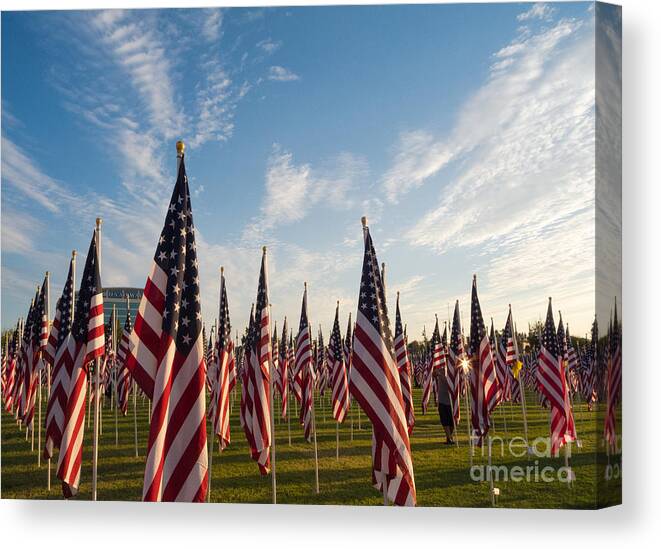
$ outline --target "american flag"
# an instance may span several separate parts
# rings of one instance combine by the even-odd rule
[[[497,367],[496,371],[498,380],[501,390],[501,402],[507,402],[512,400],[512,374],[511,370],[513,363],[514,348],[513,343],[511,321],[511,312],[507,318],[505,326],[497,343],[497,349],[495,354]]]
[[[347,371],[347,375],[350,381],[351,359],[352,359],[353,337],[353,329],[351,317],[351,312],[349,315],[345,337],[343,341],[343,348],[344,354],[345,364]]]
[[[105,350],[105,342],[103,308],[103,292],[101,283],[99,259],[95,232],[92,238],[87,255],[77,300],[73,325],[63,344],[69,356],[64,359],[65,369],[71,363],[71,370],[68,381],[67,398],[58,462],[57,476],[62,482],[63,492],[66,498],[77,493],[81,472],[87,387],[90,362],[103,355]]]
[[[448,353],[448,371],[447,378],[450,391],[455,425],[458,425],[460,418],[460,394],[463,378],[465,354],[461,329],[459,305],[458,299],[455,304]]]
[[[244,421],[246,433],[251,452],[251,456],[257,463],[261,474],[268,474],[270,470],[271,425],[270,376],[271,350],[267,263],[266,249],[264,247],[260,272],[257,298],[254,311],[254,318],[246,342],[246,366],[247,374],[244,379],[246,385],[244,389],[245,403]]]
[[[350,391],[370,420],[373,428],[372,440],[373,480],[374,486],[385,493],[388,500],[398,505],[416,505],[416,494],[410,445],[403,399],[395,358],[393,341],[385,298],[385,294],[369,229],[365,225],[364,230],[365,248],[354,336]]]
[[[33,319],[35,312],[36,302],[38,298],[38,288],[37,294],[31,301],[29,309],[21,334],[21,342],[18,367],[17,408],[18,419],[25,425],[24,419],[29,405],[29,381],[26,383],[31,373],[32,355],[32,339]]]
[[[563,368],[567,368],[568,364],[568,349],[565,331],[563,323],[562,316],[561,312],[559,310],[559,320],[557,332],[558,344],[559,351],[560,355],[561,365]]]
[[[313,400],[314,396],[313,394],[315,377],[313,366],[312,346],[307,306],[307,284],[304,290],[299,327],[296,344],[296,371],[301,380],[301,402],[300,415],[299,419],[304,428],[304,437],[308,442],[312,442],[313,427],[312,416],[314,403]]]
[[[277,387],[281,397],[281,417],[284,418],[287,416],[288,385],[289,367],[290,361],[289,352],[287,319],[285,316],[283,327],[279,351],[279,369],[276,382],[276,387]]]
[[[486,332],[477,292],[477,285],[476,276],[473,276],[471,303],[470,355],[471,359],[470,381],[471,389],[471,418],[473,434],[477,441],[477,445],[481,445],[488,432],[490,424],[490,416],[500,400],[500,389],[496,375],[496,369],[489,338]]]
[[[214,412],[212,419],[213,433],[219,438],[221,450],[226,448],[230,442],[230,394],[233,387],[231,373],[235,368],[234,345],[231,335],[231,327],[224,271],[221,271],[221,281],[218,330],[217,336],[214,368],[217,377],[213,380],[212,403],[212,408]]]
[[[565,377],[562,365],[562,354],[558,344],[558,340],[553,317],[551,297],[549,301],[546,320],[541,340],[541,348],[538,355],[537,380],[540,392],[547,398],[551,408],[551,425],[550,430],[552,455],[557,455],[559,448],[567,442],[576,439],[573,430],[573,418],[569,404]]]
[[[71,330],[74,280],[73,275],[75,260],[72,256],[66,281],[61,296],[58,301],[52,328],[48,341],[49,354],[53,357],[54,365],[51,375],[51,384],[46,413],[44,459],[52,458],[54,448],[60,447],[64,422],[64,417],[67,404],[67,394],[73,363],[64,343]]]
[[[128,403],[132,380],[131,375],[126,363],[129,355],[129,347],[130,335],[132,331],[132,326],[131,315],[128,300],[127,303],[127,312],[117,353],[118,381],[118,403],[123,415],[126,415],[128,411]]]
[[[205,409],[205,365],[203,349],[198,266],[192,210],[182,148],[178,147],[180,154],[178,174],[143,295],[130,339],[127,366],[137,384],[153,403],[142,498],[146,501],[175,501],[204,502],[206,497],[208,460]]]
[[[326,349],[324,343],[321,327],[319,329],[316,350],[315,362],[316,366],[317,378],[320,395],[323,395],[329,381],[329,375],[327,367],[326,354]]]
[[[343,422],[349,409],[349,393],[347,373],[344,357],[343,343],[339,323],[339,300],[336,307],[336,312],[332,331],[328,348],[328,362],[331,369],[331,382],[332,390],[331,395],[333,416],[339,423]]]
[[[407,423],[408,433],[411,434],[415,423],[414,408],[411,385],[411,366],[408,351],[405,331],[403,328],[399,303],[399,292],[397,292],[395,334],[394,345],[404,406]]]
[[[8,351],[7,356],[8,363],[6,368],[6,379],[3,394],[5,410],[10,413],[12,412],[14,405],[14,389],[16,384],[17,364],[17,354],[19,337],[20,321],[17,321],[16,329],[14,330]]]
[[[23,388],[25,401],[23,416],[23,424],[33,430],[35,407],[38,385],[43,364],[41,357],[47,342],[47,330],[48,320],[46,306],[47,276],[35,298],[29,339],[25,364],[25,383]]]
[[[20,318],[18,322],[17,338],[17,342],[15,360],[15,378],[12,398],[14,415],[16,419],[20,419],[21,404],[23,381],[23,341],[25,322],[23,318]],[[31,312],[33,305],[31,302],[30,311]]]
[[[591,340],[585,355],[585,361],[582,388],[583,386],[583,396],[588,406],[590,410],[596,401],[597,395],[596,393],[597,387],[596,379],[597,375],[597,364],[599,360],[599,351],[598,347],[599,331],[596,316],[591,329]]]
[[[506,325],[501,342],[501,347],[503,339],[505,342],[505,357],[508,375],[508,379],[510,395],[511,400],[516,403],[521,403],[522,399],[521,385],[519,381],[523,364],[520,359],[518,351],[518,346],[512,316],[511,307],[510,305]]]
[[[435,370],[441,367],[442,357],[442,347],[440,333],[438,323],[438,318],[436,318],[435,327],[431,339],[429,343],[430,357],[428,361],[425,365],[425,369],[423,374],[422,409],[423,416],[426,414],[431,396],[433,391],[435,399],[437,398],[435,390]]]
[[[300,384],[300,377],[297,382],[295,375],[296,369],[295,346],[292,328],[290,329],[288,351],[288,381],[290,390],[293,392],[298,402],[300,403],[302,388]],[[298,395],[296,392],[298,389]]]
[[[241,381],[240,421],[250,448],[254,447],[254,442],[252,442],[252,421],[251,417],[252,411],[252,403],[248,388],[250,382],[249,375],[249,370],[248,363],[249,355],[247,347],[248,339],[253,330],[254,320],[254,303],[251,307],[248,326],[245,343],[242,347],[242,365],[240,373]]]
[[[617,313],[617,305],[615,304],[613,323],[611,334],[608,342],[610,353],[610,358],[607,371],[606,402],[607,404],[606,409],[604,431],[604,438],[612,451],[617,451],[617,432],[616,428],[617,412],[617,406],[621,397],[622,373],[621,334]]]

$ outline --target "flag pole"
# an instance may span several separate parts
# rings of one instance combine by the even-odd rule
[[[41,441],[42,419],[42,374],[40,370],[38,380],[38,462],[38,468],[41,468]],[[45,286],[46,294],[44,297],[44,304],[46,320],[46,329],[47,339],[50,332],[49,319],[49,282],[50,274],[47,270],[45,274],[46,288]],[[50,368],[48,364],[46,364],[47,390],[47,396],[50,388],[49,376],[50,378]],[[43,349],[40,350],[42,364],[45,364]],[[40,348],[41,346],[41,339],[40,341]]]
[[[317,433],[316,430],[315,407],[314,390],[314,383],[310,383],[311,387],[310,395],[311,401],[311,417],[313,433],[314,443],[315,472],[315,492],[319,495],[319,484],[318,461]],[[305,292],[307,296],[307,283],[307,282],[304,282]],[[307,297],[306,298],[306,317],[307,315]],[[311,369],[310,363],[308,363],[308,368]],[[303,406],[303,402],[301,402],[301,406]],[[310,375],[310,372],[307,373]]]
[[[271,448],[271,469],[272,491],[272,503],[277,504],[277,485],[276,462],[276,437],[274,415],[274,377],[275,371],[272,353],[272,346],[269,338],[269,358],[270,356],[269,365],[269,389],[270,411]],[[271,305],[269,301],[269,323],[268,330],[270,334]],[[267,252],[267,247],[263,245],[262,250],[265,257]],[[267,303],[269,297],[267,292]],[[264,273],[267,274],[266,268]]]
[[[133,395],[133,413],[134,435],[135,457],[138,458],[138,444],[137,421],[137,387],[134,381],[131,378],[131,387]],[[127,314],[130,314],[130,297],[127,292],[126,298]],[[129,394],[129,390],[127,390],[126,398],[128,402]],[[127,353],[130,352],[127,348]]]
[[[312,404],[312,408],[311,412],[312,416],[312,424],[314,440],[314,447],[315,469],[315,491],[318,495],[320,491],[319,486],[319,478],[318,457],[317,436],[315,415],[314,392],[314,387],[311,393]]]
[[[94,394],[94,420],[93,443],[92,468],[92,496],[93,502],[97,500],[98,464],[98,459],[99,415],[99,396],[100,374],[100,357],[96,357],[95,362],[95,375],[94,383],[95,387]],[[102,218],[96,218],[96,245],[98,257],[98,264],[99,272],[101,269],[101,232]]]
[[[34,414],[33,412],[32,420],[27,428],[29,429],[31,437],[31,452],[34,452],[34,429],[35,427]],[[37,286],[37,293],[40,290],[38,284]],[[37,303],[36,300],[34,304],[36,310]],[[26,379],[26,381],[29,387],[29,385],[30,381]],[[29,407],[29,402],[30,398],[27,402]],[[41,319],[39,319],[40,323]],[[40,384],[40,380],[39,378],[39,382]]]
[[[518,369],[517,376],[517,381],[519,385],[521,397],[522,415],[523,415],[524,431],[527,455],[529,460],[531,452],[529,445],[528,429],[526,405],[525,387],[522,381],[522,369]],[[517,329],[515,323],[513,338],[515,350],[515,354],[517,358],[517,361],[520,361],[520,357],[518,343],[518,338]],[[511,304],[510,307],[510,313],[511,311]]]
[[[116,356],[117,356],[115,332],[116,332],[116,309],[113,303],[112,318],[112,331],[111,329],[112,342],[111,342],[114,360],[113,369],[114,393],[115,430],[115,446],[118,447],[118,389],[117,384],[118,380],[117,363]]]

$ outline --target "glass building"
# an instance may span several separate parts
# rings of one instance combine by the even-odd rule
[[[114,308],[118,325],[122,328],[126,319],[127,305],[130,309],[132,323],[134,323],[143,293],[143,289],[139,288],[125,287],[109,287],[103,289],[104,309],[104,323],[108,324]]]

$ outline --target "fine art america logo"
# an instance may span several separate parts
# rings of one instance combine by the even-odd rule
[[[570,464],[571,454],[571,445],[566,446],[566,455],[559,458],[564,460],[564,465],[558,467],[540,464],[540,460],[552,458],[550,437],[538,437],[532,440],[530,445],[526,444],[526,440],[522,437],[514,437],[507,442],[500,437],[489,437],[489,444],[482,445],[481,452],[483,458],[487,458],[488,446],[491,446],[492,459],[499,453],[501,458],[505,457],[508,452],[511,457],[519,459],[526,457],[535,459],[524,465],[484,464],[470,466],[470,477],[472,481],[477,482],[489,481],[498,482],[539,482],[550,483],[554,482],[569,483],[577,480]],[[618,478],[621,473],[619,463],[612,463],[608,462],[604,475],[606,480],[612,480]],[[619,447],[615,454],[620,455]]]

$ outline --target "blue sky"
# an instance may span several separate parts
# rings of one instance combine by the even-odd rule
[[[71,249],[86,251],[96,216],[103,217],[103,285],[144,285],[175,176],[175,140],[184,138],[198,240],[204,316],[208,324],[218,311],[218,266],[225,265],[233,326],[244,325],[256,291],[261,245],[269,246],[271,298],[278,323],[287,314],[291,326],[297,324],[304,279],[308,282],[311,321],[329,330],[338,298],[343,318],[355,311],[362,257],[360,217],[367,214],[380,260],[386,262],[389,300],[394,312],[395,291],[400,290],[402,311],[412,339],[433,324],[434,312],[446,320],[448,305],[458,298],[467,323],[472,273],[477,273],[483,310],[501,329],[511,302],[519,328],[543,315],[549,294],[575,335],[586,333],[594,313],[595,14],[591,4],[506,4],[2,13],[2,328],[24,313],[45,269],[52,271],[52,303],[61,290]]]

